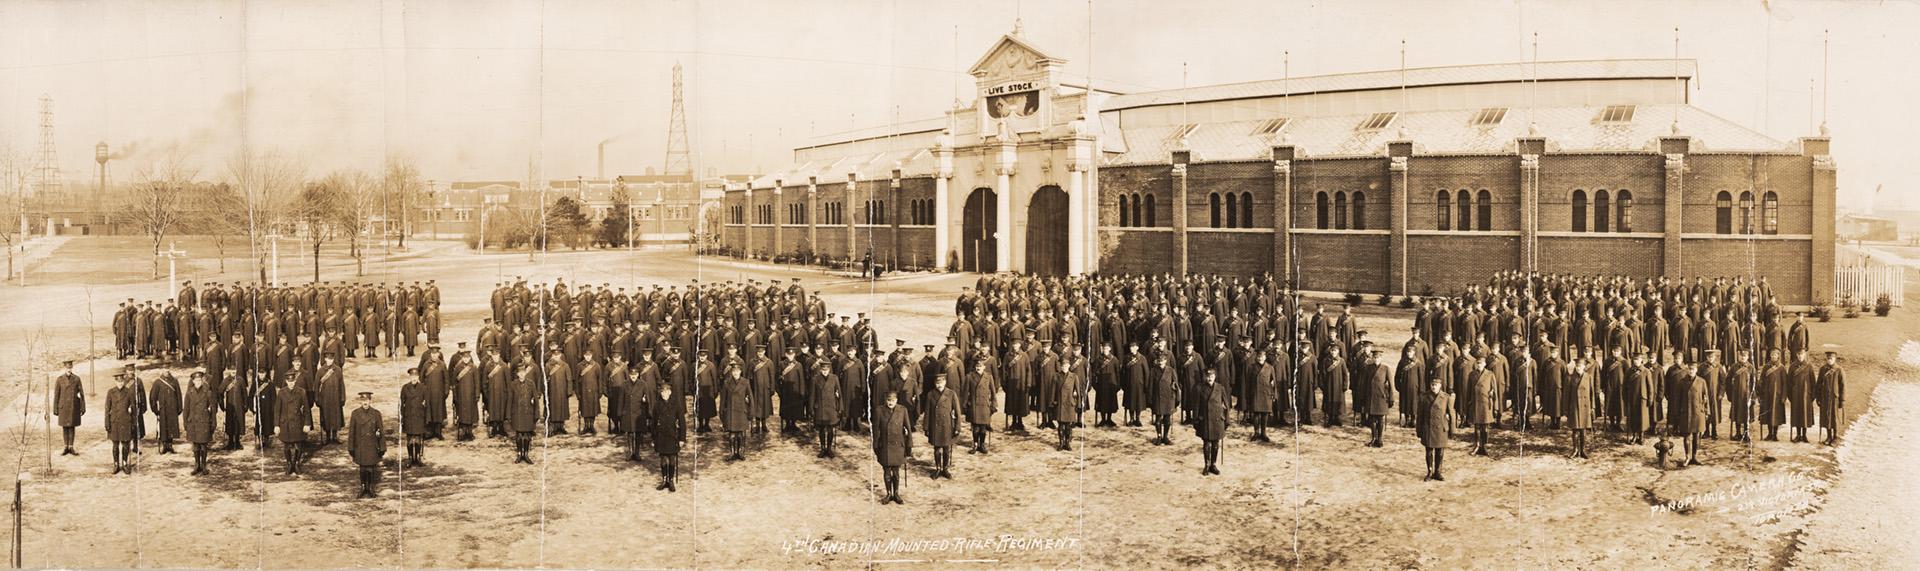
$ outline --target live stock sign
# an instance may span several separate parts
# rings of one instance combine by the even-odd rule
[[[1035,81],[1023,81],[1001,84],[990,87],[985,91],[984,95],[991,96],[1037,90],[1038,88]]]

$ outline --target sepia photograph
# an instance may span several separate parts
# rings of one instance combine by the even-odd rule
[[[1920,302],[1920,188],[1910,148],[1920,128],[1920,2],[1816,0],[1360,0],[979,0],[0,0],[0,465],[13,470],[8,552],[16,569],[1920,569]]]

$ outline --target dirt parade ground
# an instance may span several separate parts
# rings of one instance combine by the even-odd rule
[[[1491,457],[1467,456],[1469,430],[1457,433],[1445,482],[1422,482],[1422,449],[1411,430],[1390,422],[1383,448],[1366,448],[1363,427],[1284,429],[1269,443],[1251,443],[1249,426],[1231,427],[1217,478],[1200,476],[1200,442],[1189,428],[1175,427],[1173,446],[1151,446],[1152,428],[1086,428],[1071,452],[1056,451],[1051,431],[1018,438],[996,431],[988,455],[956,454],[952,480],[928,478],[929,453],[916,442],[898,505],[880,505],[881,475],[864,432],[843,436],[840,458],[817,459],[809,437],[775,435],[750,439],[745,461],[725,462],[718,435],[694,435],[682,459],[679,493],[656,491],[656,461],[628,462],[613,437],[566,435],[535,439],[533,464],[515,464],[506,440],[431,441],[423,468],[403,468],[399,444],[390,442],[378,499],[358,500],[354,467],[341,446],[322,447],[300,475],[284,475],[279,449],[214,452],[209,476],[189,476],[190,455],[163,455],[144,442],[137,475],[114,475],[100,414],[89,414],[79,432],[79,457],[59,456],[59,431],[46,423],[47,384],[63,359],[77,359],[90,407],[102,402],[116,361],[107,327],[117,301],[165,298],[167,279],[153,280],[137,239],[78,237],[31,245],[28,285],[0,287],[1,452],[17,466],[22,500],[17,540],[24,567],[142,568],[846,568],[1504,568],[1531,569],[1751,568],[1882,569],[1914,566],[1920,493],[1912,484],[1920,426],[1920,323],[1913,298],[1889,317],[1864,316],[1811,324],[1815,349],[1840,351],[1850,374],[1846,430],[1839,446],[1705,440],[1701,466],[1664,472],[1654,466],[1652,444],[1633,446],[1601,430],[1590,460],[1572,460],[1566,431],[1498,429]],[[976,274],[900,274],[869,282],[844,273],[691,256],[685,249],[479,254],[457,243],[428,241],[368,257],[363,270],[332,249],[320,262],[321,279],[394,283],[434,279],[442,291],[443,345],[474,340],[494,284],[517,277],[626,287],[797,278],[838,314],[869,313],[882,343],[939,344],[952,320],[955,296]],[[410,358],[349,360],[347,391],[372,391],[390,427],[399,419],[394,403]],[[1412,313],[1368,304],[1356,311],[1378,344],[1400,347]],[[210,257],[182,261],[180,275],[200,282],[248,279],[245,253],[230,253],[225,275]],[[282,281],[312,280],[313,262],[282,252]]]

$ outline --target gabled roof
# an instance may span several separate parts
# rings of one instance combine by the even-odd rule
[[[1063,63],[1067,60],[1050,56],[1041,50],[1014,34],[1002,35],[1000,40],[968,69],[968,74],[977,76],[982,74],[987,63],[1003,51],[1010,49],[1023,50],[1032,54],[1032,58],[1047,63]]]

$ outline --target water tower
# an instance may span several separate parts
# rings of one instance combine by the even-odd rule
[[[106,164],[110,157],[107,144],[103,141],[98,143],[95,148],[95,159],[98,165],[98,186],[91,202],[92,217],[90,222],[104,224],[106,220],[106,214],[102,206],[106,192]],[[88,228],[89,235],[96,229]]]

